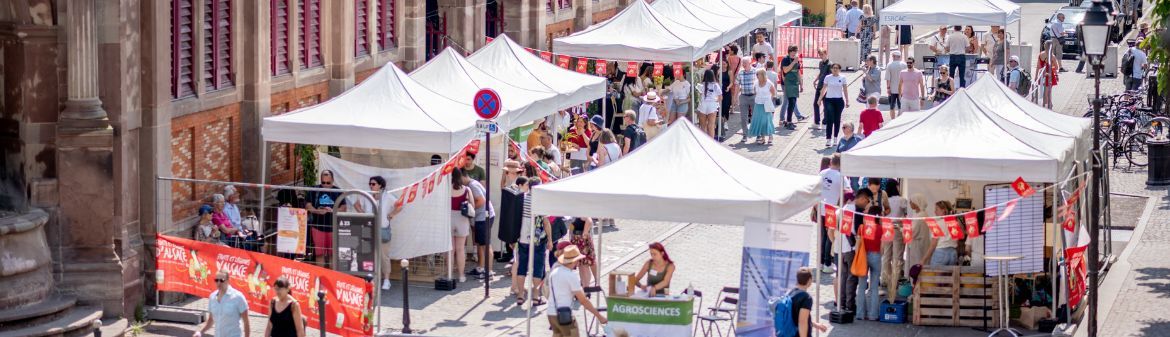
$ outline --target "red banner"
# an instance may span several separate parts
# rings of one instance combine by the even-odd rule
[[[841,225],[839,229],[842,235],[851,235],[853,234],[852,230],[854,219],[855,212],[846,209],[842,213]]]
[[[674,79],[678,80],[679,79],[683,79],[685,75],[684,72],[684,64],[681,62],[674,62],[672,65],[672,70]]]
[[[595,74],[605,76],[607,73],[607,69],[608,61],[599,59],[595,61]]]
[[[979,227],[978,222],[977,212],[973,211],[964,214],[964,221],[966,224],[966,234],[968,238],[974,238],[980,235]]]
[[[1017,204],[1019,199],[1014,199],[1008,202],[1007,202],[1004,208],[1003,213],[999,215],[998,221],[1002,221],[1009,217],[1012,212]]]
[[[947,226],[947,230],[953,240],[958,240],[964,238],[963,231],[960,225],[956,216],[953,215],[944,217],[944,222]]]
[[[547,62],[552,62],[552,53],[550,52],[544,51],[540,51],[539,54],[540,58]]]
[[[837,207],[828,204],[824,204],[824,226],[830,229],[837,229]]]
[[[912,221],[908,219],[902,219],[902,237],[904,244],[909,244],[913,238],[913,234],[912,230],[913,226]]]
[[[653,65],[653,76],[656,77],[663,76],[664,72],[664,64],[660,62],[654,62]]]
[[[584,58],[579,58],[577,61],[576,71],[583,74],[587,73],[588,59]]]
[[[895,228],[893,223],[893,219],[889,218],[881,218],[881,222],[882,232],[881,241],[886,242],[892,242],[895,238]]]
[[[867,215],[863,217],[863,226],[862,230],[863,238],[867,240],[873,240],[877,239],[877,227],[874,216]]]
[[[982,231],[985,233],[990,231],[996,221],[997,213],[997,206],[992,206],[984,210],[984,219],[985,223]]]
[[[1065,257],[1068,262],[1068,267],[1069,293],[1068,300],[1070,305],[1074,307],[1078,305],[1086,293],[1086,281],[1087,277],[1086,254],[1087,244],[1086,246],[1074,247],[1065,250]]]
[[[327,332],[347,336],[370,336],[374,334],[373,305],[374,286],[357,277],[319,267],[274,256],[212,244],[162,235],[158,235],[156,258],[158,290],[180,292],[201,297],[209,297],[216,289],[214,278],[219,271],[227,271],[230,275],[230,286],[244,294],[250,310],[262,314],[268,314],[270,300],[274,297],[273,282],[281,277],[289,279],[292,296],[302,304],[302,313],[307,319],[307,326],[318,328],[322,325],[318,318],[321,309],[325,312]],[[315,297],[319,290],[325,292],[326,308],[319,308]]]
[[[632,61],[631,61],[627,63],[626,76],[629,77],[636,77],[639,75],[638,72],[638,62]]]
[[[1012,184],[1012,188],[1022,197],[1026,197],[1030,196],[1036,192],[1022,177],[1018,177]]]
[[[558,55],[557,60],[557,65],[562,68],[567,69],[568,69],[570,65],[571,57],[567,55]]]
[[[925,219],[927,225],[931,232],[932,238],[939,238],[945,235],[938,223],[936,219],[932,217],[929,217]]]

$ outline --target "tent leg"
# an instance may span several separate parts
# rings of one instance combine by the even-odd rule
[[[821,258],[823,246],[821,243],[825,239],[821,234],[822,228],[816,228],[815,231],[817,235],[816,247],[814,256],[816,260],[816,268],[813,272],[816,278],[814,286],[814,293],[820,295],[821,269],[823,269],[822,259]],[[824,221],[825,210],[823,202],[817,206],[818,214],[818,222],[814,224],[814,227],[821,227]],[[820,318],[820,305],[814,305],[814,309],[813,318]],[[815,337],[821,335],[816,329],[813,329]]]
[[[532,276],[534,272],[533,266],[536,244],[534,235],[536,223],[536,215],[529,215],[532,216],[531,222],[534,229],[529,231],[529,248],[527,253],[528,255],[527,274],[525,277],[524,285],[527,293],[526,298],[531,301],[533,294],[533,283]],[[531,321],[533,308],[530,301],[527,301],[525,305],[527,307],[526,312],[526,336],[532,336]],[[552,271],[550,270],[546,272],[546,279],[548,272]],[[555,296],[555,294],[550,294],[550,296]],[[539,225],[543,226],[543,222]]]

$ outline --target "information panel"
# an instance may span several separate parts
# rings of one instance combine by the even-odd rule
[[[342,212],[335,214],[334,237],[335,254],[334,259],[334,270],[361,276],[373,276],[377,257],[375,244],[377,241],[373,214],[363,213]]]
[[[1007,218],[997,222],[992,230],[986,234],[984,245],[985,251],[985,256],[1022,256],[1022,259],[1007,262],[1007,274],[1037,273],[1044,270],[1045,227],[1044,222],[1044,195],[1038,194],[1031,197],[1021,199],[1012,212]],[[1007,184],[985,185],[985,205],[996,205],[1005,203],[1020,196]],[[989,262],[985,266],[985,273],[989,276],[998,276],[997,264]],[[1003,212],[1001,205],[999,213]],[[1041,185],[1034,188],[1040,189]]]

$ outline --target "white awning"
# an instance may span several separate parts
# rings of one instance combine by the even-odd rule
[[[467,61],[474,65],[488,75],[519,88],[535,91],[553,92],[558,94],[555,106],[557,110],[568,108],[606,97],[606,78],[579,73],[558,67],[534,55],[505,35],[500,35],[484,47],[467,57]]]
[[[1011,122],[1031,129],[1053,134],[1061,135],[1075,140],[1074,159],[1078,160],[1087,159],[1091,152],[1091,142],[1092,122],[1091,118],[1072,116],[1050,110],[1028,100],[1000,81],[996,80],[994,76],[983,76],[967,88],[970,95],[978,105],[989,111],[995,113]]]
[[[776,22],[781,25],[801,19],[803,15],[803,6],[802,4],[787,0],[755,0],[753,1],[772,5],[775,7],[774,12],[774,17]]]
[[[668,62],[691,62],[720,49],[723,45],[722,40],[724,35],[721,31],[698,29],[683,25],[660,13],[643,1],[634,1],[626,8],[610,19],[568,36],[555,39],[553,45],[554,52],[568,55],[616,60],[648,60]]]
[[[880,10],[879,25],[1005,25],[1018,21],[1021,17],[1021,9],[1019,5],[1008,0],[949,0],[945,1],[933,0],[901,0]]]
[[[764,165],[739,155],[712,139],[687,120],[681,119],[655,139],[623,158],[602,168],[534,188],[533,213],[543,215],[594,217],[721,224],[741,224],[750,219],[776,222],[785,220],[812,207],[819,199],[821,185],[819,176],[793,173]]]

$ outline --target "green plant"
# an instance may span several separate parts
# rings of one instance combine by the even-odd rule
[[[296,155],[300,158],[301,167],[304,173],[303,178],[303,183],[307,186],[313,186],[317,185],[317,157],[316,159],[317,149],[315,145],[297,144],[295,148]]]
[[[147,333],[146,329],[153,321],[136,321],[129,326],[127,330],[127,335],[135,337],[139,336],[143,336]]]
[[[1157,76],[1157,84],[1162,96],[1170,95],[1170,69],[1165,66],[1166,62],[1170,61],[1170,31],[1166,30],[1170,27],[1170,1],[1155,1],[1151,13],[1151,32],[1141,43],[1141,48],[1148,50],[1148,59],[1150,63],[1164,65],[1158,68]],[[1164,104],[1162,109],[1170,109],[1170,104]]]

